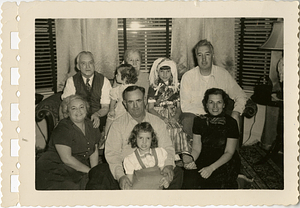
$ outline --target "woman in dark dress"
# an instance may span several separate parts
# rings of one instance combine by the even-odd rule
[[[93,128],[93,123],[88,119],[86,117],[89,106],[87,102],[78,95],[71,95],[63,100],[62,105],[62,110],[65,118],[61,120],[53,131],[50,140],[48,149],[38,160],[36,166],[36,190],[78,190],[85,189],[85,186],[88,180],[87,174],[91,168],[98,164],[98,145],[100,137],[100,133],[99,128]]]
[[[223,90],[215,88],[207,90],[204,97],[203,102],[204,107],[207,114],[194,118],[193,133],[193,141],[192,158],[186,155],[184,159],[184,165],[185,169],[184,176],[183,188],[188,189],[228,189],[237,188],[237,181],[236,181],[240,168],[240,159],[236,151],[239,134],[237,122],[230,116],[225,114],[224,110],[228,101],[228,95]]]

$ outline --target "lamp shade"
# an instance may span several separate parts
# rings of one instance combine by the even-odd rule
[[[278,21],[273,23],[273,28],[271,33],[267,41],[260,47],[261,49],[274,50],[283,50],[283,21]]]

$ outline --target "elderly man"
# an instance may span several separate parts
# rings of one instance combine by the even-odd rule
[[[158,137],[158,146],[164,148],[167,152],[167,157],[164,168],[162,170],[162,174],[171,181],[169,189],[180,189],[182,184],[183,171],[179,167],[175,167],[174,163],[175,151],[168,133],[166,125],[160,118],[146,112],[144,96],[145,90],[143,87],[135,86],[128,86],[123,93],[123,103],[128,112],[113,122],[110,128],[105,148],[105,156],[109,166],[110,172],[106,171],[107,166],[102,164],[99,165],[90,171],[90,181],[87,186],[87,189],[111,189],[115,188],[117,183],[121,189],[130,189],[132,184],[124,171],[122,164],[123,161],[126,156],[134,152],[135,149],[128,143],[128,139],[132,130],[136,124],[143,122],[149,122],[152,126]]]
[[[188,135],[193,136],[192,132],[193,120],[196,115],[206,114],[202,102],[203,98],[206,90],[212,88],[219,88],[224,90],[235,102],[234,108],[231,115],[239,124],[240,116],[243,112],[247,99],[246,95],[227,70],[218,66],[213,65],[214,51],[212,44],[206,40],[199,41],[195,47],[195,54],[198,62],[198,66],[190,70],[183,75],[181,82],[180,99],[181,97],[181,108],[183,112],[183,124],[184,130]]]
[[[108,113],[110,101],[109,93],[111,88],[111,85],[108,79],[101,74],[95,71],[95,64],[92,52],[86,51],[81,51],[76,58],[77,64],[76,66],[79,71],[73,76],[67,79],[66,84],[61,97],[63,99],[71,95],[77,94],[83,97],[89,102],[90,106],[90,111],[87,116],[90,117],[93,122],[94,129],[100,127],[101,132],[105,123],[105,117]]]

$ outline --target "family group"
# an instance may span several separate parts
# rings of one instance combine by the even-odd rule
[[[214,54],[213,44],[206,40],[200,40],[194,49],[198,65],[183,74],[180,81],[175,61],[168,58],[159,58],[154,61],[150,73],[146,73],[141,70],[142,58],[141,52],[135,49],[125,50],[123,63],[116,68],[114,80],[109,80],[101,74],[95,71],[95,61],[91,52],[83,51],[78,54],[76,60],[78,72],[73,76],[67,79],[61,98],[60,115],[61,119],[53,131],[47,149],[36,163],[36,190],[91,190],[166,189],[233,189],[238,188],[237,179],[240,169],[240,159],[237,151],[241,116],[245,107],[247,96],[227,70],[213,64]],[[230,97],[235,103],[230,115],[225,113]],[[104,161],[99,162],[99,148],[104,148]]]

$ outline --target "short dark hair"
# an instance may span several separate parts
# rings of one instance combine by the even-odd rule
[[[122,96],[122,97],[124,101],[126,100],[125,97],[127,92],[135,91],[136,90],[140,90],[142,92],[143,96],[144,99],[145,93],[145,88],[135,85],[133,85],[128,87],[123,91]]]
[[[138,53],[140,57],[140,58],[142,62],[142,55],[141,51],[135,48],[131,48],[133,49],[127,49],[124,53],[124,57],[123,57],[125,64],[127,61],[126,60],[128,57],[130,53]]]
[[[213,95],[211,94],[218,95],[218,94],[222,95],[222,98],[224,102],[225,106],[225,108],[223,110],[227,107],[229,98],[228,94],[223,90],[218,88],[211,88],[207,90],[206,91],[204,97],[202,101],[204,108],[205,112],[208,113],[209,113],[207,108],[206,105],[209,98],[209,95]]]
[[[207,46],[211,49],[212,53],[214,53],[214,49],[213,46],[210,41],[207,41],[207,39],[202,39],[204,40],[201,40],[195,45],[194,50],[196,54],[198,49],[198,48],[202,46]]]
[[[128,144],[131,144],[132,149],[133,148],[137,147],[137,139],[139,132],[150,132],[152,137],[151,144],[150,148],[154,148],[158,147],[158,140],[155,132],[153,128],[150,123],[146,122],[142,122],[142,123],[137,124],[133,129],[130,136],[128,140]]]
[[[137,76],[138,76],[136,71],[134,67],[132,65],[128,64],[120,64],[122,65],[118,66],[115,72],[115,74],[116,76],[119,70],[121,74],[121,78],[123,81],[125,77],[126,79],[126,84],[134,84],[136,83],[138,79]]]

